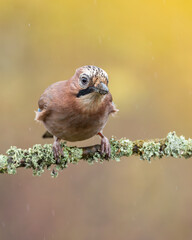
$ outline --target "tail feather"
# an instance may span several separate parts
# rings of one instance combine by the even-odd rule
[[[42,138],[53,138],[53,135],[47,131],[42,135]]]

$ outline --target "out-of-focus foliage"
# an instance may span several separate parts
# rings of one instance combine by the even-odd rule
[[[37,143],[46,143],[40,137],[44,130],[42,126],[34,122],[34,114],[39,96],[48,85],[56,81],[69,78],[80,65],[93,64],[105,69],[109,73],[110,87],[115,102],[120,111],[116,117],[110,119],[104,131],[107,136],[127,137],[131,139],[163,137],[169,132],[175,130],[179,135],[183,134],[187,138],[192,136],[192,113],[191,109],[192,97],[192,43],[192,2],[183,0],[131,1],[123,0],[115,1],[105,0],[63,1],[27,0],[0,0],[0,106],[1,114],[0,125],[1,139],[0,150],[2,154],[12,145],[27,148]],[[0,238],[5,240],[14,239],[84,239],[192,239],[192,216],[189,211],[192,199],[191,182],[191,160],[175,160],[167,159],[147,164],[133,157],[132,160],[91,166],[81,163],[68,169],[56,179],[51,180],[49,173],[39,178],[33,178],[30,171],[20,170],[16,176],[1,176],[0,223]],[[77,145],[93,144],[99,140],[94,138]]]

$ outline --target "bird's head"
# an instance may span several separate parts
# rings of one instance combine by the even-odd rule
[[[87,65],[89,66],[84,66],[82,67],[77,69],[75,74],[76,86],[78,90],[77,94],[77,98],[90,98],[94,97],[92,96],[100,98],[109,93],[108,84],[108,76],[106,72],[102,69],[98,67],[94,66],[91,66]]]

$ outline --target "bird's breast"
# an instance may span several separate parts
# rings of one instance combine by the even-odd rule
[[[50,132],[55,136],[61,139],[63,139],[69,141],[79,141],[84,140],[90,138],[95,135],[104,128],[105,125],[107,121],[109,115],[107,111],[102,111],[95,113],[90,114],[85,112],[75,111],[75,109],[69,109],[62,112],[52,111],[52,112],[49,116],[44,123],[45,126],[48,130]]]

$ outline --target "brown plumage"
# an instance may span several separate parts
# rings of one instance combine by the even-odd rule
[[[77,69],[74,75],[71,79],[54,83],[46,89],[40,98],[38,103],[39,105],[39,109],[36,113],[36,120],[43,122],[44,125],[48,132],[54,136],[54,140],[53,149],[55,157],[58,160],[63,151],[62,150],[59,143],[61,139],[73,142],[88,139],[97,134],[101,136],[101,151],[109,157],[110,155],[110,145],[108,139],[101,133],[107,121],[110,114],[117,111],[113,102],[112,101],[112,97],[108,89],[108,77],[105,71],[95,66],[85,66]]]

